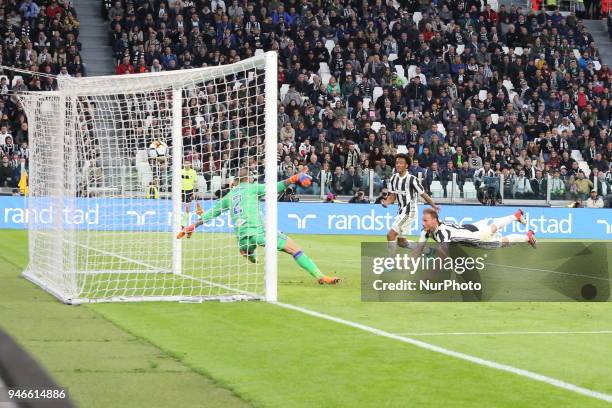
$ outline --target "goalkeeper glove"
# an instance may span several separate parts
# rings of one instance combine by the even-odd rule
[[[289,183],[294,184],[298,184],[304,187],[307,187],[311,185],[312,181],[312,177],[305,172],[301,172],[292,176],[288,179]]]

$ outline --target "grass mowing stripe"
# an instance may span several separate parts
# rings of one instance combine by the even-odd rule
[[[508,372],[570,391],[604,401],[612,403],[612,395],[603,393],[585,388],[560,380],[526,370],[458,352],[428,343],[388,332],[358,323],[339,318],[308,309],[302,307],[276,301],[275,305],[303,313],[311,316],[320,318],[348,326],[371,333],[375,335],[396,340],[425,349],[467,361],[480,365],[499,370]]]

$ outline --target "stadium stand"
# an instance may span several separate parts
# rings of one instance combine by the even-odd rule
[[[28,141],[28,124],[25,114],[12,93],[18,91],[47,91],[56,89],[57,85],[53,75],[81,76],[86,74],[85,66],[80,57],[81,45],[78,40],[80,25],[74,9],[69,1],[47,0],[23,0],[4,2],[0,7],[0,65],[26,70],[24,72],[4,70],[0,76],[0,192],[19,195],[27,191],[27,161],[29,156]]]

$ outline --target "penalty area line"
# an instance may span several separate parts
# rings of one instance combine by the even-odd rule
[[[477,357],[448,349],[425,342],[400,335],[387,332],[383,330],[329,315],[312,310],[290,304],[279,302],[270,302],[280,307],[348,326],[379,336],[395,340],[422,348],[431,351],[456,358],[483,366],[507,372],[547,384],[582,395],[612,403],[612,395],[592,390],[554,378],[512,366]]]

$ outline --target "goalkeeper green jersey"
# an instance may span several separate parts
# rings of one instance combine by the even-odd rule
[[[262,218],[259,204],[260,200],[265,194],[265,184],[246,183],[242,183],[233,188],[208,211],[200,218],[205,222],[215,218],[225,211],[229,210],[233,225],[238,236],[245,235],[252,235],[255,230],[263,231],[265,223]],[[277,191],[280,192],[284,191],[286,187],[283,181],[277,184]]]

